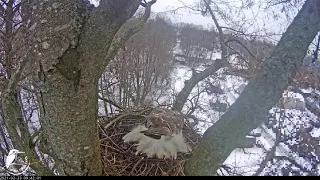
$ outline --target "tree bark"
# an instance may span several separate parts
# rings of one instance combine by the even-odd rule
[[[145,15],[141,18],[129,20],[136,11],[142,0],[117,0],[101,1],[100,5],[96,8],[90,7],[87,1],[79,1],[73,0],[68,1],[56,0],[43,3],[41,0],[35,0],[36,11],[31,22],[35,26],[31,34],[36,39],[37,37],[41,39],[39,46],[35,58],[38,70],[37,94],[40,107],[41,117],[41,125],[43,129],[41,142],[46,148],[46,152],[55,159],[55,167],[58,171],[59,175],[102,175],[101,159],[100,154],[100,141],[98,135],[97,123],[98,99],[98,80],[106,66],[113,58],[117,51],[128,38],[141,29],[148,18],[150,14],[150,9],[155,0],[142,5],[145,7]],[[48,35],[43,34],[47,30]]]
[[[219,121],[207,130],[202,138],[198,147],[194,150],[193,154],[186,164],[186,175],[215,175],[218,169],[243,138],[251,131],[264,121],[267,116],[269,109],[276,104],[285,89],[292,81],[297,70],[302,64],[303,59],[307,51],[308,47],[320,29],[320,25],[319,6],[320,0],[307,0],[282,37],[268,60],[264,64],[260,72],[249,83],[241,95],[236,101],[222,117]]]
[[[18,99],[19,93],[17,85],[21,77],[24,68],[28,60],[25,56],[19,56],[25,53],[24,50],[17,54],[17,44],[19,44],[15,42],[15,36],[19,29],[12,28],[15,26],[14,21],[16,15],[15,13],[20,9],[20,4],[16,4],[14,0],[11,0],[6,3],[6,9],[1,16],[4,20],[5,32],[3,32],[1,37],[4,42],[4,62],[0,62],[5,68],[6,77],[8,81],[4,83],[5,88],[1,93],[1,108],[3,115],[5,127],[9,135],[13,147],[10,146],[8,142],[5,141],[6,145],[8,149],[15,148],[26,153],[22,154],[28,157],[28,160],[32,162],[38,162],[38,156],[35,150],[35,144],[29,131],[28,126],[28,122],[25,121],[23,112],[22,111],[23,106],[20,104]],[[40,163],[32,163],[30,166],[32,169],[38,172],[42,175],[51,175],[53,174],[49,168],[45,166]],[[25,27],[23,22],[21,22],[19,30],[25,32]],[[24,41],[28,42],[28,38],[23,38],[22,42],[24,43]],[[4,135],[3,138],[7,138]],[[21,57],[19,59],[16,57]]]

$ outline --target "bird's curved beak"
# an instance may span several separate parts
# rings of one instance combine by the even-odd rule
[[[15,153],[24,153],[26,152],[19,151],[17,152]]]

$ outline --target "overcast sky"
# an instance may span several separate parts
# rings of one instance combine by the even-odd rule
[[[280,6],[271,8],[267,11],[260,7],[256,4],[249,9],[240,11],[240,13],[233,11],[230,12],[231,17],[235,20],[238,21],[239,25],[243,24],[247,24],[248,32],[259,29],[265,32],[282,34],[286,29],[291,21],[291,19],[287,20],[285,14],[280,12]],[[176,22],[181,22],[190,23],[194,24],[201,25],[206,28],[213,26],[213,20],[209,17],[205,17],[197,12],[184,9],[179,9],[175,15],[172,14],[168,15],[173,20]],[[188,5],[192,6],[196,2],[200,0],[158,0],[152,8],[152,12],[159,13],[170,12],[175,9],[184,5]],[[233,2],[231,5],[240,7],[242,0],[231,0],[228,2]],[[296,14],[298,9],[296,9],[288,15],[292,19]],[[220,25],[227,26],[224,21],[223,21],[218,17]],[[279,15],[277,20],[272,17],[272,12]],[[241,16],[245,16],[247,21],[245,22],[240,19]],[[280,39],[280,36],[277,36],[276,39]],[[214,2],[220,2],[218,0]],[[253,2],[259,2],[258,0]],[[263,3],[263,0],[259,1]]]
[[[191,23],[204,26],[205,27],[212,24],[212,20],[208,18],[202,16],[202,15],[189,12],[185,11],[187,10],[180,9],[177,13],[180,14],[175,16],[170,16],[174,21],[181,22]],[[170,12],[172,10],[182,6],[183,4],[179,2],[179,0],[156,0],[158,1],[153,5],[152,10],[155,13],[161,13],[161,14]],[[184,4],[189,5],[191,4],[195,1],[193,0],[181,0]],[[98,5],[99,0],[88,0],[92,3],[96,5]]]
[[[238,21],[239,26],[233,26],[236,28],[242,25],[247,32],[248,33],[259,30],[264,33],[276,33],[280,35],[271,37],[275,40],[279,40],[280,36],[286,29],[291,20],[288,21],[285,17],[285,14],[280,12],[281,9],[268,9],[268,11],[264,11],[261,7],[259,9],[257,5],[251,8],[244,11],[243,10],[238,13],[233,10],[227,13],[233,18],[231,19]],[[180,8],[175,14],[169,13],[173,10],[183,6],[184,5],[191,5],[200,0],[157,0],[157,2],[153,5],[152,10],[155,14],[165,14],[174,22],[181,22],[190,23],[198,25],[202,25],[204,28],[208,28],[213,27],[213,22],[211,18],[203,16],[198,12]],[[233,6],[239,6],[245,0],[230,0]],[[280,19],[276,20],[271,16],[272,11],[279,15]],[[225,20],[224,22],[218,17],[220,25],[226,26]],[[239,18],[242,16],[245,16],[247,21],[245,22]],[[297,12],[297,8],[295,12],[291,13],[290,17],[294,17]],[[89,0],[96,5],[99,0]],[[256,0],[253,2],[261,2],[264,0]],[[219,0],[214,1],[220,5]]]
[[[212,19],[203,16],[196,12],[191,12],[185,9],[180,9],[174,17],[170,17],[174,20],[180,22],[190,23],[205,26],[203,27],[212,26]],[[183,6],[183,4],[177,0],[158,0],[154,6],[152,7],[152,11],[156,13],[162,13],[167,12],[167,13],[173,10]],[[192,5],[194,1],[195,0],[179,0],[181,1],[186,5]]]

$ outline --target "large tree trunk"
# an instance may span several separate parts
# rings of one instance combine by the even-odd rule
[[[40,91],[41,95],[39,97],[41,102],[42,126],[44,129],[44,135],[42,136],[44,145],[48,147],[49,154],[54,158],[56,167],[60,175],[101,175],[100,142],[98,137],[97,122],[97,78],[91,78],[87,77],[86,84],[79,88],[75,91],[73,82],[66,79],[59,73],[50,74],[51,77],[46,79],[45,87],[47,87],[46,91]]]
[[[320,0],[307,0],[304,5],[287,30],[283,35],[271,56],[265,63],[258,75],[252,79],[238,99],[221,118],[221,119],[206,131],[199,145],[194,151],[192,156],[186,164],[186,174],[191,175],[215,175],[217,170],[230,154],[245,137],[249,133],[266,119],[269,109],[273,107],[281,96],[283,91],[292,81],[298,68],[299,68],[310,44],[320,29],[320,15],[319,8]]]
[[[113,58],[117,51],[126,41],[131,36],[141,29],[148,18],[150,14],[150,9],[155,0],[142,5],[146,8],[145,15],[140,18],[127,21],[135,13],[142,0],[117,0],[101,1],[99,6],[96,8],[89,7],[87,1],[64,1],[58,0],[42,3],[42,1],[34,0],[36,8],[35,16],[31,18],[37,23],[31,35],[41,38],[38,51],[35,57],[38,68],[38,76],[37,91],[41,114],[41,125],[43,129],[41,142],[46,148],[46,152],[55,159],[55,167],[58,171],[59,175],[101,175],[102,171],[100,153],[100,143],[97,126],[98,79],[105,68]],[[44,34],[45,31],[53,33],[48,35]]]

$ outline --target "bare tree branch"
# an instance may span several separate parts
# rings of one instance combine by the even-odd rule
[[[210,6],[210,2],[206,0],[204,0],[206,7],[210,14],[212,19],[213,19],[215,25],[218,30],[219,41],[221,50],[221,57],[220,59],[216,59],[212,65],[203,71],[199,73],[193,73],[191,78],[183,83],[185,84],[182,90],[180,91],[175,100],[172,107],[173,110],[181,111],[188,97],[192,90],[195,86],[197,84],[201,81],[213,74],[220,69],[228,64],[227,60],[228,56],[227,52],[227,48],[225,44],[225,36],[217,20],[215,15]]]
[[[225,42],[226,44],[232,42],[236,42],[244,48],[250,55],[252,57],[255,59],[255,57],[252,53],[243,43],[238,40],[234,38],[230,38],[232,39],[229,39]]]
[[[185,84],[183,88],[179,93],[176,98],[172,107],[173,110],[176,110],[181,111],[188,97],[192,90],[196,85],[199,82],[203,80],[211,75],[223,67],[227,65],[226,61],[220,59],[216,59],[212,65],[210,67],[199,73],[194,73],[190,79],[185,81],[184,84]]]
[[[104,101],[120,109],[123,109],[123,107],[122,107],[113,101],[103,97],[99,96],[98,97],[99,99]]]
[[[145,10],[144,15],[137,19],[133,18],[130,19],[124,24],[122,26],[114,37],[111,44],[106,57],[105,58],[105,62],[104,66],[105,66],[110,62],[108,61],[112,60],[118,51],[120,47],[122,47],[125,43],[131,36],[135,34],[143,28],[145,22],[146,22],[150,15],[151,11],[151,7],[155,2],[156,4],[156,0],[153,0],[142,6],[145,6]]]

